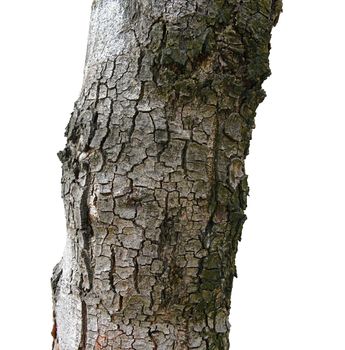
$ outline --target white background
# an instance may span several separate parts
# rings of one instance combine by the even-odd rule
[[[264,85],[268,97],[258,110],[257,125],[247,163],[251,192],[243,238],[237,260],[239,277],[235,282],[233,294],[231,350],[345,350],[345,225],[344,221],[345,179],[344,153],[345,139],[344,87],[345,81],[344,17],[345,5],[342,0],[285,0],[285,10],[273,35],[271,60],[272,76]],[[1,349],[50,349],[51,311],[50,277],[52,269],[62,255],[65,237],[64,213],[60,193],[60,166],[56,153],[64,147],[63,133],[81,86],[91,0],[29,0],[2,1],[0,8],[0,131],[1,236],[0,243],[0,321]]]

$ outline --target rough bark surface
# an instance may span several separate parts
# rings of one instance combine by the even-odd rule
[[[281,13],[281,0],[95,0],[93,5],[83,88],[66,130],[67,146],[59,155],[63,165],[62,190],[66,213],[68,237],[63,259],[55,268],[52,280],[54,307],[53,350],[133,349],[140,350],[228,349],[230,300],[233,279],[236,275],[235,258],[244,220],[248,189],[244,166],[254,124],[255,110],[265,95],[261,85],[269,74],[269,57],[271,30]]]

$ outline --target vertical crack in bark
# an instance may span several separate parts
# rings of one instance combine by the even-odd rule
[[[111,266],[109,272],[109,281],[111,289],[116,296],[117,293],[115,287],[114,279],[114,275],[116,272],[116,262],[115,249],[112,245],[111,250]]]
[[[78,350],[85,350],[86,348],[86,343],[88,327],[87,320],[87,307],[85,301],[82,301],[81,306],[81,335],[80,344]]]

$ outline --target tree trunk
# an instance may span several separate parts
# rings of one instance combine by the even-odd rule
[[[66,213],[68,237],[62,261],[55,268],[52,280],[54,307],[54,350],[129,349],[143,350],[156,349],[228,349],[230,299],[233,279],[236,274],[235,257],[244,221],[248,189],[244,166],[253,127],[256,108],[265,95],[260,85],[270,73],[268,61],[271,31],[281,11],[281,0],[94,0],[93,5],[83,88],[66,130],[67,146],[59,155],[63,164],[62,191]]]

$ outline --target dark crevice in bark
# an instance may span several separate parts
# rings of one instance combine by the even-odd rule
[[[116,272],[116,265],[115,250],[113,246],[111,248],[111,264],[109,272],[109,280],[110,286],[112,290],[115,295],[117,294],[115,287],[114,280],[114,275]]]
[[[81,337],[80,344],[78,350],[85,350],[86,348],[87,331],[87,307],[85,302],[83,301],[82,300],[81,311],[81,325],[82,323]]]

